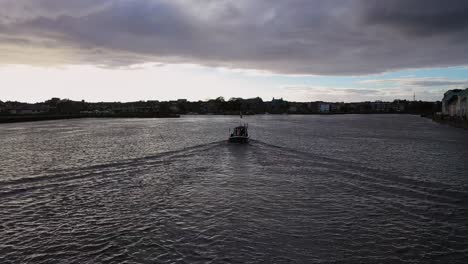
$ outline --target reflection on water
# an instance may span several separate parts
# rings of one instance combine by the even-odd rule
[[[466,131],[436,125],[427,120],[409,116],[273,116],[248,117],[253,139],[249,145],[231,145],[226,142],[228,128],[237,121],[228,117],[194,117],[176,120],[77,120],[5,125],[0,128],[1,155],[0,192],[0,263],[123,263],[194,263],[201,262],[224,263],[356,262],[377,263],[421,262],[465,263],[468,256],[468,225],[468,197],[466,171],[467,158]]]

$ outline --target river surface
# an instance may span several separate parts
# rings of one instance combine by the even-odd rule
[[[233,145],[226,143],[229,128],[240,123],[237,117],[211,116],[186,116],[179,119],[82,119],[0,125],[0,263],[468,263],[468,131],[437,124],[427,119],[408,115],[350,115],[316,116],[259,115],[245,117],[252,140],[249,145]]]

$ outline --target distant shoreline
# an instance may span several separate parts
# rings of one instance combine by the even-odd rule
[[[149,114],[140,113],[136,114],[57,114],[41,115],[37,114],[23,115],[10,115],[0,116],[0,123],[8,123],[31,122],[43,121],[56,120],[75,119],[88,118],[178,118],[181,116],[177,114],[155,114],[151,113]]]
[[[93,118],[179,118],[185,116],[238,116],[238,114],[185,114],[181,115],[177,114],[164,114],[142,113],[130,114],[63,114],[41,115],[37,114],[21,115],[6,115],[0,116],[0,124],[12,123],[45,121],[56,120],[76,119]],[[244,114],[244,116],[263,115],[275,115],[273,116],[282,115],[320,115],[325,116],[330,115],[349,115],[353,114],[366,115],[388,115],[392,114],[411,115],[419,115],[414,113],[396,112],[385,112],[377,113],[379,112],[363,113],[351,113],[347,112],[339,113],[333,112],[335,113],[281,113],[249,114]]]
[[[455,118],[444,117],[436,116],[432,116],[431,119],[435,122],[439,123],[440,124],[447,125],[458,128],[467,129],[468,131],[468,120],[464,120]]]

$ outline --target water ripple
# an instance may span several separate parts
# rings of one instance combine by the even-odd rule
[[[468,192],[465,186],[448,181],[424,180],[361,162],[329,157],[315,153],[254,140],[247,146],[230,145],[223,141],[215,141],[148,155],[90,164],[86,166],[57,168],[18,178],[1,178],[0,183],[0,263],[344,263],[466,263],[468,243]]]

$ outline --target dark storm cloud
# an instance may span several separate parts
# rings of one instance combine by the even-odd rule
[[[441,35],[458,31],[465,32],[468,27],[468,1],[464,0],[452,0],[446,1],[434,0],[416,1],[412,0],[388,1],[380,1],[374,0],[368,2],[365,17],[367,23],[382,25],[387,26],[396,30],[404,32],[409,35],[415,34],[422,35]]]
[[[21,53],[21,39],[28,43],[28,48],[35,46],[39,49],[63,50],[62,54],[73,54],[68,59],[70,63],[104,64],[114,66],[155,61],[169,63],[194,63],[212,66],[258,69],[284,73],[341,75],[374,73],[407,68],[464,65],[468,64],[468,1],[407,0],[366,1],[310,0],[231,0],[208,1],[196,0],[116,0],[112,1],[70,0],[3,0],[0,23],[0,53],[3,45],[10,45],[8,51],[14,53],[10,43],[4,43],[2,39],[17,40],[17,52]],[[2,63],[14,63],[14,56],[10,54],[9,60]]]

